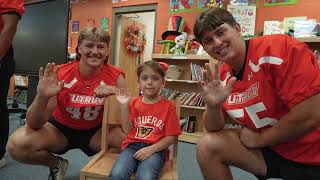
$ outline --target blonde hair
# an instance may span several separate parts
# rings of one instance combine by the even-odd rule
[[[95,27],[85,27],[84,29],[80,31],[79,37],[78,40],[78,44],[76,48],[77,59],[80,59],[81,56],[79,52],[78,53],[78,48],[80,44],[81,44],[83,40],[88,39],[86,40],[91,40],[104,42],[108,45],[106,46],[109,47],[110,40],[110,36],[108,32],[109,31],[102,30]]]
[[[107,43],[108,47],[109,46],[110,40],[110,36],[108,32],[97,28],[95,27],[87,27],[82,30],[81,30],[78,41],[78,45],[85,39],[100,41]]]

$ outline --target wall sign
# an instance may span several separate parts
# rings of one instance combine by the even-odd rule
[[[256,9],[256,6],[242,6],[228,5],[227,9],[234,17],[236,21],[240,24],[242,36],[248,36],[246,37],[254,36],[255,30]]]

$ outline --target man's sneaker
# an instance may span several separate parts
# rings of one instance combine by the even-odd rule
[[[7,161],[3,158],[1,159],[0,160],[0,167],[1,169],[4,165],[5,167],[6,162]]]
[[[50,173],[48,179],[49,180],[62,180],[66,179],[64,177],[68,168],[68,160],[65,159],[59,156],[56,156],[59,158],[59,162],[60,162],[58,167],[52,168],[50,168]]]

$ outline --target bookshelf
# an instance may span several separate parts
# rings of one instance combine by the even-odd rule
[[[295,38],[303,42],[308,43],[320,43],[320,37],[306,37],[302,38]]]
[[[295,38],[302,42],[306,43],[312,51],[313,50],[320,50],[320,37],[306,37],[302,38]]]
[[[315,56],[318,61],[319,66],[320,64],[320,37],[306,37],[302,38],[295,38],[302,42],[306,43],[311,50],[313,51]]]
[[[196,64],[203,67],[205,63],[209,63],[213,65],[215,61],[207,55],[199,55],[189,54],[181,56],[177,56],[170,54],[153,54],[151,58],[155,61],[159,61],[167,63],[169,65],[174,65],[178,66],[183,69],[181,75],[179,79],[167,79],[165,87],[167,89],[179,91],[179,92],[192,93],[196,94],[200,92],[201,88],[196,80],[192,80],[192,72],[190,64]],[[183,104],[183,98],[182,97],[181,112],[181,117],[191,117],[195,118],[193,129],[195,129],[191,132],[183,132],[179,137],[179,141],[182,141],[196,144],[205,131],[203,122],[202,115],[205,109],[203,103],[200,103],[202,99],[197,105],[191,105]],[[190,94],[190,100],[197,99],[195,94],[193,99]]]

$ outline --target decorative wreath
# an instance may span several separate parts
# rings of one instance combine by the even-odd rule
[[[144,51],[146,42],[145,35],[140,28],[134,25],[130,25],[127,30],[126,32],[126,36],[124,39],[125,48],[126,48],[128,54],[134,56],[140,56]]]

